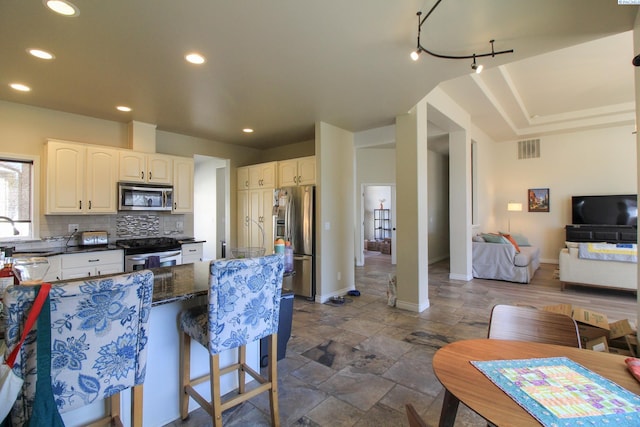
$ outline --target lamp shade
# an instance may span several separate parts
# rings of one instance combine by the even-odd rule
[[[522,203],[509,202],[507,208],[508,211],[522,211]]]

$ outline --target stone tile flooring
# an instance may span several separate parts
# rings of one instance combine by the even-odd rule
[[[525,303],[536,306],[568,302],[603,312],[610,317],[610,321],[628,318],[635,324],[638,307],[634,293],[571,287],[562,293],[555,272],[557,265],[543,264],[530,285],[475,279],[469,282],[450,280],[448,260],[429,266],[429,286],[430,308],[418,314],[387,306],[386,290],[388,273],[396,273],[388,255],[367,257],[365,267],[356,267],[356,288],[362,292],[360,297],[347,297],[343,305],[318,304],[295,298],[292,335],[288,344],[286,357],[278,363],[281,425],[287,426],[408,426],[404,405],[410,401],[429,425],[437,425],[444,390],[432,372],[432,357],[436,350],[447,343],[462,339],[486,337],[490,308],[497,303]],[[268,395],[262,394],[248,402],[223,413],[224,426],[268,426]],[[486,422],[461,404],[455,426],[486,426]],[[186,421],[177,420],[167,426],[211,426],[206,412],[200,409],[191,413]]]

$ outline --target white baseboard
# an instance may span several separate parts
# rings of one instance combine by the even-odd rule
[[[397,308],[405,310],[419,313],[430,307],[430,303],[428,299],[426,301],[420,304],[416,304],[416,303],[397,300],[396,301],[396,306]]]
[[[450,273],[449,278],[450,279],[454,280],[469,281],[473,279],[473,276],[471,275],[467,275],[452,273]]]

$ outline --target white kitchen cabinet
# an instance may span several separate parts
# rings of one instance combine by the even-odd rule
[[[268,162],[259,164],[241,167],[237,168],[237,190],[253,189],[275,188],[277,181],[277,166],[278,162]]]
[[[304,185],[314,185],[316,181],[315,177],[316,169],[315,156],[309,156],[300,158],[287,160],[278,162],[278,187]]]
[[[250,167],[246,166],[245,167],[241,167],[237,168],[237,189],[240,190],[248,190],[249,188],[249,168]]]
[[[100,251],[86,252],[74,254],[65,254],[60,256],[60,280],[76,279],[101,275],[119,273],[124,272],[124,256],[122,250],[109,250],[105,251]]]
[[[237,225],[237,247],[266,247],[266,254],[273,253],[273,215],[274,193],[277,182],[278,162],[269,162],[260,164],[241,167],[237,169]]]
[[[237,207],[236,211],[237,215],[236,219],[237,221],[237,247],[245,247],[249,246],[249,190],[242,190],[237,192]]]
[[[194,186],[194,162],[192,158],[174,157],[173,162],[173,199],[174,205],[171,213],[189,213],[193,212]]]
[[[127,150],[121,150],[119,157],[119,181],[158,184],[172,184],[173,180],[173,156],[153,153],[144,153]]]
[[[273,215],[274,193],[274,188],[258,190],[249,190],[249,216],[252,220],[249,225],[249,246],[254,247],[262,247],[266,248],[266,254],[273,254]]]
[[[266,254],[273,254],[273,211],[274,187],[269,189],[253,190],[243,190],[237,192],[237,247],[262,247],[266,248]]]
[[[49,267],[43,279],[44,282],[51,282],[61,280],[61,255],[55,255],[49,256],[47,258],[49,265]]]
[[[249,182],[249,189],[275,188],[277,181],[277,162],[270,162],[248,166]]]
[[[47,186],[46,199],[46,214],[117,214],[117,188],[118,150],[100,146],[49,140],[46,149]]]
[[[187,264],[202,261],[203,255],[203,245],[202,241],[197,243],[188,243],[182,244],[182,264]]]

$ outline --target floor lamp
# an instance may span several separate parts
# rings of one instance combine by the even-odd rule
[[[522,203],[510,202],[508,202],[508,204],[507,208],[508,212],[518,212],[522,211]],[[510,215],[512,214],[509,214],[508,219],[508,231],[510,234]]]

